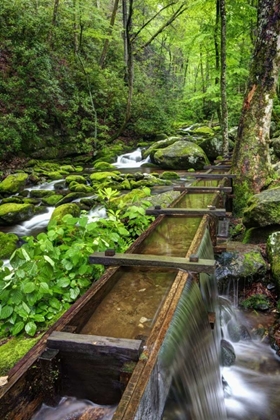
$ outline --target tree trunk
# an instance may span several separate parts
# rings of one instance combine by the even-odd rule
[[[258,10],[258,20],[257,37],[250,69],[248,84],[241,115],[233,159],[233,170],[237,175],[235,186],[236,203],[239,204],[240,210],[245,206],[247,198],[254,193],[258,193],[265,185],[271,173],[270,157],[269,152],[269,133],[272,109],[280,65],[280,5],[279,0],[260,0]]]
[[[221,78],[220,82],[221,100],[221,122],[223,145],[223,154],[224,156],[228,155],[229,151],[228,130],[228,112],[227,99],[226,86],[227,88],[226,79],[226,9],[225,0],[220,0],[221,25]]]
[[[108,33],[108,38],[105,40],[103,48],[100,59],[100,67],[103,68],[104,68],[109,45],[109,38],[112,34],[113,29],[115,22],[116,17],[119,4],[119,0],[114,0],[114,4],[112,13],[110,21],[110,25]]]

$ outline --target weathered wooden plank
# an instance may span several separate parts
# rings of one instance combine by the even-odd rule
[[[217,179],[217,180],[225,178],[230,178],[232,179],[236,177],[236,175],[234,174],[227,174],[229,173],[224,174],[220,174],[204,173],[196,173],[192,172],[194,173],[188,173],[188,177],[202,178],[211,180],[212,178],[213,180]]]
[[[89,259],[90,263],[95,264],[101,264],[107,266],[141,266],[164,267],[179,269],[195,272],[202,272],[213,273],[215,270],[215,260],[205,259],[200,259],[196,262],[193,262],[188,259],[179,257],[174,257],[157,255],[135,254],[127,254],[117,253],[113,256],[106,256],[104,252],[96,252],[90,255]]]
[[[223,192],[228,193],[232,192],[232,187],[220,186],[176,186],[172,189],[175,191],[185,191],[193,193],[201,193],[219,192]]]
[[[205,169],[215,169],[219,170],[223,169],[224,171],[224,169],[228,170],[231,169],[231,165],[229,164],[218,164],[216,165],[206,165],[202,168]]]
[[[88,354],[107,354],[120,355],[137,361],[140,354],[142,341],[138,340],[99,336],[83,334],[74,334],[65,332],[55,331],[48,337],[47,344],[48,348],[57,349],[63,351]]]
[[[209,208],[203,209],[197,209],[175,208],[161,208],[153,207],[155,208],[150,208],[146,210],[146,214],[149,215],[160,215],[162,214],[172,216],[202,216],[206,214],[215,216],[219,217],[223,217],[227,216],[227,214],[226,209],[220,209],[212,208],[214,209]]]

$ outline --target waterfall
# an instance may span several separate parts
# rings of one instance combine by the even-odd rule
[[[221,420],[226,419],[226,415],[219,362],[219,346],[215,341],[215,335],[210,327],[208,317],[208,309],[213,309],[211,301],[213,292],[211,288],[213,278],[204,273],[200,278],[200,286],[194,278],[189,278],[186,284],[163,344],[160,356],[163,369],[170,368],[173,379],[168,400],[162,419],[171,420],[189,419],[194,420]],[[212,258],[213,252],[209,233],[207,230],[201,243],[198,253],[201,258]]]
[[[117,167],[118,168],[136,168],[141,167],[141,165],[150,161],[150,158],[142,159],[142,153],[141,148],[137,148],[135,151],[121,155],[117,158],[117,160],[113,165]]]

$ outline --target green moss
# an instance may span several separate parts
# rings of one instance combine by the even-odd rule
[[[65,180],[67,184],[72,184],[70,183],[74,182],[82,184],[86,184],[86,180],[85,177],[84,177],[80,175],[70,175],[66,177]]]
[[[55,206],[58,202],[60,200],[63,198],[63,195],[58,194],[54,194],[48,197],[43,198],[42,201],[45,204],[49,206]]]
[[[51,219],[51,220],[55,219],[59,223],[63,217],[67,214],[70,214],[74,216],[74,217],[78,217],[80,214],[80,208],[77,204],[73,203],[66,203],[68,204],[63,204],[55,209],[52,214]]]
[[[42,337],[40,336],[33,338],[27,338],[22,336],[20,337],[15,337],[9,340],[0,346],[0,376],[6,376],[9,370],[29,351],[36,343]]]
[[[175,179],[180,179],[180,176],[175,172],[170,171],[166,171],[164,172],[160,175],[161,180],[162,179],[170,179],[168,180]]]
[[[115,169],[114,165],[111,164],[107,162],[98,161],[100,162],[96,162],[93,166],[95,170],[103,171],[106,170],[111,169]]]
[[[10,194],[17,193],[23,189],[25,185],[28,175],[25,173],[18,173],[7,176],[0,184],[0,191],[1,193]]]
[[[248,201],[253,195],[253,194],[252,190],[247,181],[244,181],[235,185],[234,186],[234,195],[235,197],[233,203],[233,210],[235,217],[242,217],[245,208],[247,207]]]
[[[0,232],[0,257],[1,259],[5,259],[10,257],[17,247],[17,243],[18,239],[17,235],[16,235],[12,233],[7,233]]]

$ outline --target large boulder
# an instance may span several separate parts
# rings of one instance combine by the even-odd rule
[[[280,187],[275,188],[263,191],[251,197],[248,202],[248,206],[244,211],[243,220],[243,224],[247,227],[263,227],[271,225],[280,224]]]
[[[17,193],[23,190],[27,180],[28,176],[28,174],[21,172],[23,173],[17,173],[9,175],[0,183],[0,194],[7,195],[9,195]]]
[[[277,287],[278,291],[280,291],[280,231],[278,231],[273,233],[268,237],[267,244],[267,248],[266,246],[267,251],[268,259],[271,266],[271,270],[274,281],[275,280]]]
[[[215,275],[218,285],[219,293],[223,294],[227,290],[229,282],[233,279],[250,279],[252,280],[255,276],[264,275],[267,270],[266,262],[262,256],[261,249],[258,245],[252,244],[242,244],[238,242],[230,242],[228,244],[227,251],[222,253],[221,255],[217,257],[217,265]]]
[[[34,214],[34,205],[30,204],[29,204],[8,203],[0,205],[0,225],[11,225],[30,219]]]
[[[50,220],[56,220],[58,224],[59,223],[60,223],[63,217],[67,214],[69,214],[75,217],[79,217],[81,210],[79,206],[77,204],[73,203],[65,203],[67,204],[63,204],[56,208],[55,209],[53,212]]]
[[[192,169],[198,170],[203,169],[205,164],[210,163],[204,151],[197,145],[191,142],[180,140],[165,148],[159,149],[154,155],[154,162],[161,167],[165,169],[172,169],[176,170],[181,169],[185,170]]]
[[[154,158],[155,153],[160,149],[166,148],[167,147],[171,145],[180,140],[181,140],[181,137],[175,136],[173,136],[162,140],[160,140],[154,143],[148,148],[142,152],[142,156],[145,160],[148,157],[150,157],[152,163],[155,163]]]

